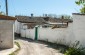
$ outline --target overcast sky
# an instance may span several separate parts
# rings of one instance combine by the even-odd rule
[[[79,12],[79,7],[75,4],[75,0],[8,0],[8,4],[9,14],[10,16],[21,15],[30,15],[32,12],[35,16],[39,16],[43,14],[54,14],[59,15],[64,14],[71,15],[72,13]],[[0,0],[0,4],[1,6],[0,10],[4,11],[5,13],[5,0]]]

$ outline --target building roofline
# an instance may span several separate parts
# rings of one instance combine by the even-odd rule
[[[0,20],[16,20],[17,18],[9,16],[4,15],[0,15]]]

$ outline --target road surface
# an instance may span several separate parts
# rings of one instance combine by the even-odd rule
[[[38,41],[34,41],[27,39],[16,39],[17,43],[18,41],[21,47],[21,49],[18,54],[19,55],[65,55],[61,53],[60,53],[58,52],[60,51],[48,46],[48,44],[46,44],[43,42]]]

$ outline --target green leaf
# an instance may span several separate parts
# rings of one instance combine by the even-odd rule
[[[74,2],[78,5],[80,5],[80,2],[76,1]]]

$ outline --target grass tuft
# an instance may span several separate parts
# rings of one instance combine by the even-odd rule
[[[21,48],[19,43],[17,42],[14,43],[18,46],[18,49],[10,54],[8,55],[17,55],[18,52]]]

